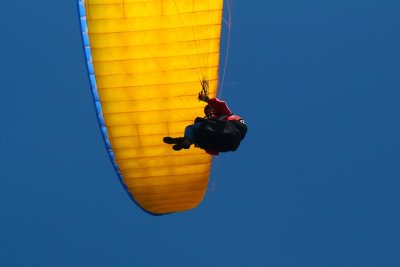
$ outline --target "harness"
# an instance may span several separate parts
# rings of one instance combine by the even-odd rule
[[[199,128],[195,137],[197,145],[201,148],[207,150],[222,152],[235,151],[239,146],[241,141],[245,136],[247,132],[247,127],[243,120],[226,120],[222,121],[217,119],[207,119]]]

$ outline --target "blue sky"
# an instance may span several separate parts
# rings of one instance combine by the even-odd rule
[[[0,266],[14,267],[21,266],[81,267],[94,266],[269,266],[277,267],[400,266],[400,104],[400,2],[395,0],[281,1],[233,1],[233,21],[229,63],[222,96],[234,111],[244,117],[249,126],[249,134],[237,153],[223,154],[214,160],[207,195],[200,206],[188,212],[158,217],[149,216],[133,204],[119,183],[104,147],[93,107],[81,41],[76,1],[21,1],[0,2],[0,81],[1,87],[0,128]]]

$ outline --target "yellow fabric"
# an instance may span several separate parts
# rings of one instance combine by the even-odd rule
[[[205,78],[209,81],[211,98],[216,95],[218,78],[219,44],[222,16],[222,0],[86,0],[85,5],[93,62],[102,109],[112,147],[125,184],[129,192],[140,206],[147,211],[158,214],[182,211],[194,208],[200,203],[206,191],[211,161],[210,156],[198,148],[193,148],[177,152],[172,150],[171,146],[163,143],[162,138],[166,136],[178,137],[183,135],[185,126],[193,123],[194,117],[203,116],[204,103],[197,101],[197,95],[201,88],[200,81]]]

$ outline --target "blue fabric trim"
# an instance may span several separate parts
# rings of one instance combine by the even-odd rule
[[[157,214],[146,210],[139,205],[127,189],[127,187],[123,180],[122,174],[116,162],[114,153],[112,149],[104,119],[102,112],[101,103],[99,97],[92,59],[89,36],[88,35],[88,30],[86,16],[86,12],[84,2],[84,0],[78,0],[78,5],[80,20],[82,39],[86,60],[87,69],[90,81],[91,89],[96,111],[100,128],[103,135],[104,142],[106,147],[113,166],[117,174],[119,180],[129,196],[135,204],[147,213],[153,215],[158,216],[164,214]]]

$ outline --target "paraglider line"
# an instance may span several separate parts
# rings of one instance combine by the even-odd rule
[[[228,32],[226,50],[224,64],[222,77],[221,80],[221,84],[220,89],[218,93],[218,97],[221,98],[223,88],[224,84],[227,67],[228,60],[229,56],[229,48],[230,46],[232,19],[231,0],[227,0],[228,20],[228,21],[225,19],[223,19],[224,23],[226,24],[228,28]]]

